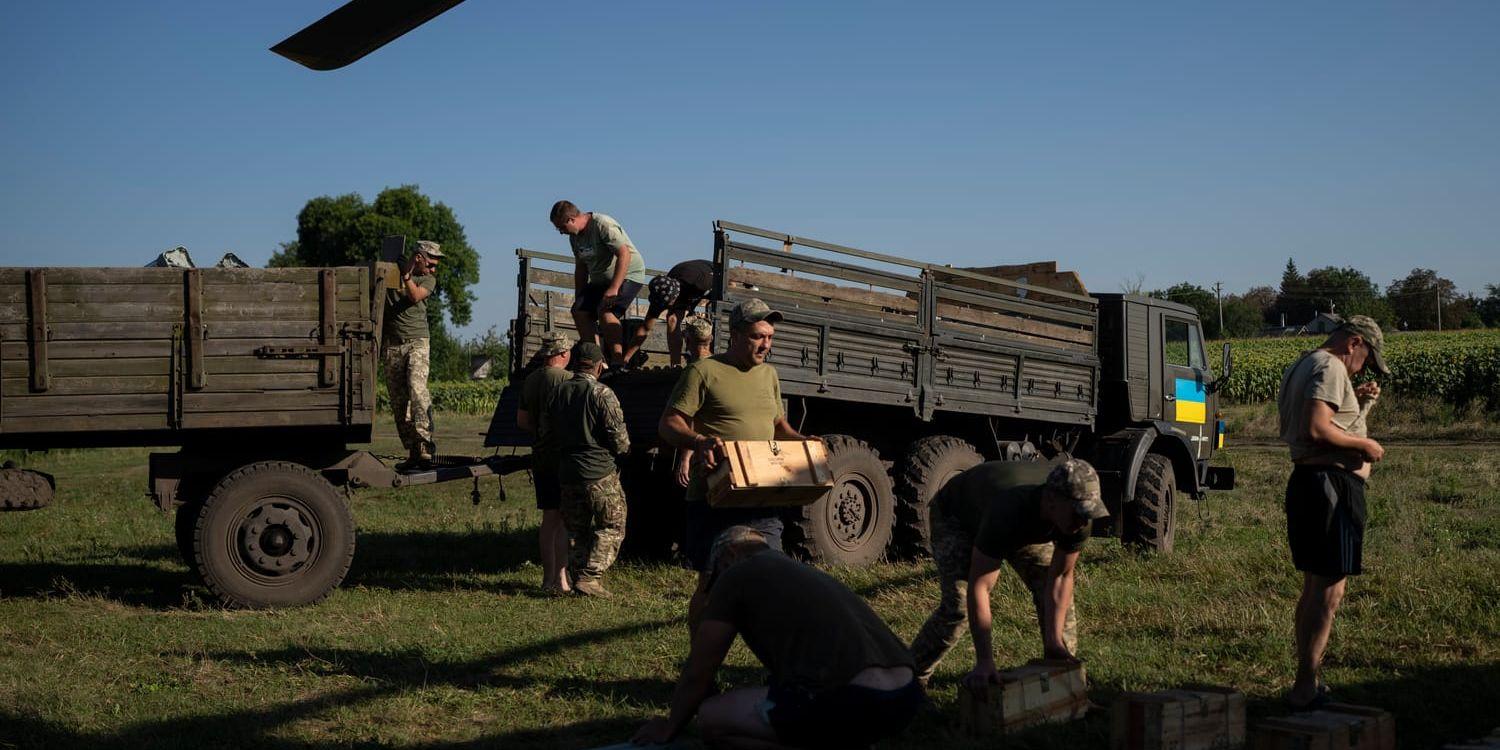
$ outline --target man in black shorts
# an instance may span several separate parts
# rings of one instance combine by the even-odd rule
[[[544,333],[537,355],[542,365],[528,375],[524,382],[517,412],[517,425],[533,435],[532,468],[537,508],[542,511],[539,541],[543,573],[543,590],[565,594],[571,589],[565,569],[569,547],[568,535],[560,511],[561,490],[557,470],[558,461],[556,436],[547,415],[559,386],[573,377],[568,370],[572,341],[561,331]]]
[[[715,279],[712,263],[705,260],[691,260],[674,265],[667,274],[652,279],[649,285],[649,307],[642,324],[634,333],[624,352],[624,359],[634,367],[644,363],[644,356],[639,356],[639,351],[658,319],[665,313],[668,347],[671,365],[675,366],[681,363],[683,356],[683,322],[714,287]]]
[[[1385,376],[1390,372],[1382,356],[1383,335],[1377,323],[1367,316],[1355,315],[1341,325],[1318,349],[1304,353],[1284,374],[1278,401],[1281,439],[1289,445],[1294,468],[1288,482],[1285,499],[1288,539],[1294,565],[1305,577],[1295,616],[1297,675],[1286,701],[1295,709],[1315,708],[1331,700],[1318,675],[1348,576],[1362,573],[1362,546],[1366,518],[1365,491],[1372,463],[1382,460],[1385,449],[1367,436],[1366,416],[1381,392],[1378,383],[1371,381],[1355,386],[1351,379],[1367,368]]]
[[[705,615],[672,698],[670,715],[647,722],[632,738],[638,744],[670,742],[696,713],[700,731],[709,747],[802,748],[863,748],[900,732],[913,719],[926,697],[914,675],[911,654],[866,602],[831,576],[771,549],[763,535],[745,526],[733,526],[716,538],[711,555],[713,573]],[[738,634],[770,672],[768,686],[737,689],[709,699],[714,677]]]
[[[569,237],[570,248],[575,258],[575,300],[572,311],[580,340],[601,343],[610,368],[622,364],[622,318],[645,282],[644,259],[618,222],[611,217],[597,212],[582,212],[571,202],[564,200],[554,203],[549,217],[556,229]]]

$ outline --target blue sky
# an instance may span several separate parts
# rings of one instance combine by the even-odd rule
[[[348,68],[319,74],[278,58],[266,48],[339,5],[337,0],[247,2],[67,2],[11,4],[0,27],[0,265],[141,265],[169,246],[186,244],[201,262],[229,249],[257,265],[295,234],[295,215],[307,198],[412,183],[453,207],[483,259],[473,333],[512,317],[516,246],[565,251],[545,212],[561,196],[618,218],[656,268],[710,252],[712,219],[720,218],[935,262],[986,264],[1057,259],[1096,291],[1115,291],[1141,273],[1149,286],[1222,281],[1229,292],[1276,282],[1288,255],[1303,268],[1355,264],[1383,286],[1416,266],[1435,268],[1470,292],[1500,278],[1500,3],[746,3],[529,3],[471,0]]]

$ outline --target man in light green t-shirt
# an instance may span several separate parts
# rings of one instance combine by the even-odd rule
[[[622,364],[623,329],[620,321],[646,281],[643,258],[619,223],[607,215],[595,212],[582,212],[571,202],[562,200],[552,206],[550,217],[552,224],[561,233],[569,236],[570,247],[575,259],[575,299],[572,312],[581,341],[601,340],[610,368]]]
[[[671,394],[659,423],[659,433],[665,442],[680,449],[695,449],[696,459],[687,488],[685,508],[686,519],[685,554],[699,573],[699,584],[689,604],[689,631],[695,631],[707,589],[709,553],[715,536],[731,526],[745,525],[764,535],[771,546],[780,550],[783,525],[778,508],[711,508],[706,501],[706,476],[723,454],[724,440],[806,439],[789,424],[782,404],[779,379],[773,366],[766,363],[775,330],[774,325],[783,317],[757,298],[738,303],[730,312],[730,340],[724,353],[689,364]]]

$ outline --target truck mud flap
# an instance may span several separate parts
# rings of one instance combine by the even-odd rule
[[[18,468],[8,462],[0,471],[0,511],[20,511],[40,509],[50,504],[55,492],[55,480],[52,475],[42,472]]]
[[[1204,480],[1205,485],[1209,490],[1219,491],[1232,490],[1235,485],[1235,470],[1231,467],[1207,467]]]

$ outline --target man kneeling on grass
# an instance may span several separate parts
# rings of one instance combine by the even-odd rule
[[[669,716],[648,721],[632,739],[637,744],[663,743],[674,739],[696,712],[704,741],[713,748],[862,748],[901,731],[915,715],[926,698],[914,675],[912,655],[865,601],[828,574],[771,550],[762,534],[746,526],[732,526],[717,536],[711,552],[708,602],[693,640],[689,659],[675,689]],[[769,687],[737,689],[708,699],[716,673],[738,634],[770,672]]]

